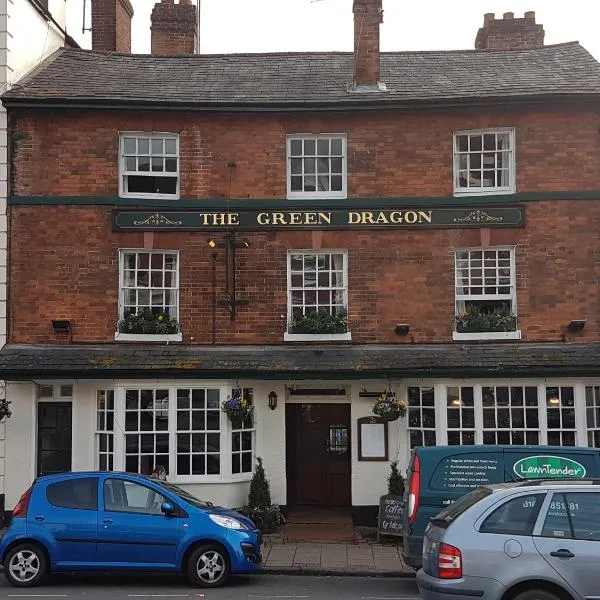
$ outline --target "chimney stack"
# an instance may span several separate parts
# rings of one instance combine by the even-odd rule
[[[525,12],[524,18],[514,18],[514,12],[505,12],[502,19],[495,19],[494,13],[488,13],[484,15],[484,25],[478,32],[475,43],[475,49],[490,50],[527,49],[543,47],[545,33],[542,24],[536,24],[534,11]]]
[[[383,15],[382,0],[353,0],[354,24],[354,79],[352,88],[355,90],[360,89],[367,91],[375,91],[384,90],[385,86],[380,83],[380,26],[383,21]]]
[[[179,0],[179,4],[175,4],[175,0],[163,0],[155,4],[151,16],[151,53],[158,55],[174,55],[197,54],[199,40],[197,7],[189,0]]]
[[[134,12],[130,0],[92,0],[91,4],[92,20],[92,50],[101,51],[131,53],[131,23]]]

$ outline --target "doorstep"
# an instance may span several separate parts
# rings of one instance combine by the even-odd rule
[[[272,539],[277,536],[264,536],[262,573],[305,575],[366,576],[391,577],[415,577],[415,571],[403,563],[400,553],[401,546],[394,544],[387,545],[376,543],[343,544],[331,543],[286,543]]]

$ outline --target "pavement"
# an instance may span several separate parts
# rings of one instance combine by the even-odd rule
[[[415,577],[415,571],[403,563],[400,553],[402,547],[395,544],[365,543],[351,544],[329,543],[295,543],[272,541],[266,538],[263,547],[263,573],[271,573],[293,575],[377,576],[382,577]]]

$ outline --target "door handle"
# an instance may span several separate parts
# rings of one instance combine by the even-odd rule
[[[109,518],[105,518],[102,522],[104,526],[107,526],[113,523],[113,520]]]
[[[34,517],[35,520],[39,522],[43,522],[45,520],[45,516],[43,515],[38,515]]]
[[[550,554],[552,557],[567,558],[573,558],[575,555],[570,551],[566,549],[559,549],[559,550],[551,552]]]

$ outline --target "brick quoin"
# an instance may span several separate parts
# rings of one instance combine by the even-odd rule
[[[16,140],[12,147],[11,192],[18,196],[118,196],[118,131],[159,131],[180,133],[182,199],[246,198],[279,200],[286,209],[286,133],[346,133],[348,137],[348,193],[375,205],[378,197],[448,196],[452,194],[452,132],[487,127],[516,127],[517,191],[546,192],[600,189],[600,109],[587,105],[566,106],[438,110],[418,113],[392,112],[364,114],[338,113],[327,115],[218,115],[123,112],[14,109],[10,126]],[[235,323],[223,308],[217,308],[215,340],[219,344],[277,344],[283,341],[287,310],[287,249],[340,249],[348,251],[349,313],[353,343],[451,342],[454,310],[454,249],[483,245],[516,245],[517,303],[523,341],[560,341],[571,319],[586,318],[585,332],[566,336],[572,342],[600,341],[599,308],[600,253],[597,242],[600,219],[597,199],[565,201],[545,200],[526,203],[526,228],[484,229],[309,231],[269,231],[244,233],[252,248],[237,251],[237,292],[250,306],[240,308]],[[10,341],[17,343],[54,343],[68,340],[52,332],[50,320],[64,318],[73,321],[73,342],[113,342],[118,315],[118,249],[145,247],[143,232],[112,232],[110,206],[10,206]],[[185,344],[210,344],[213,336],[210,238],[224,235],[218,232],[158,232],[150,236],[154,249],[180,250],[180,317]],[[225,296],[222,250],[217,267],[217,297]],[[393,333],[396,322],[411,323],[411,334],[404,339]],[[177,200],[164,204],[176,208]]]

